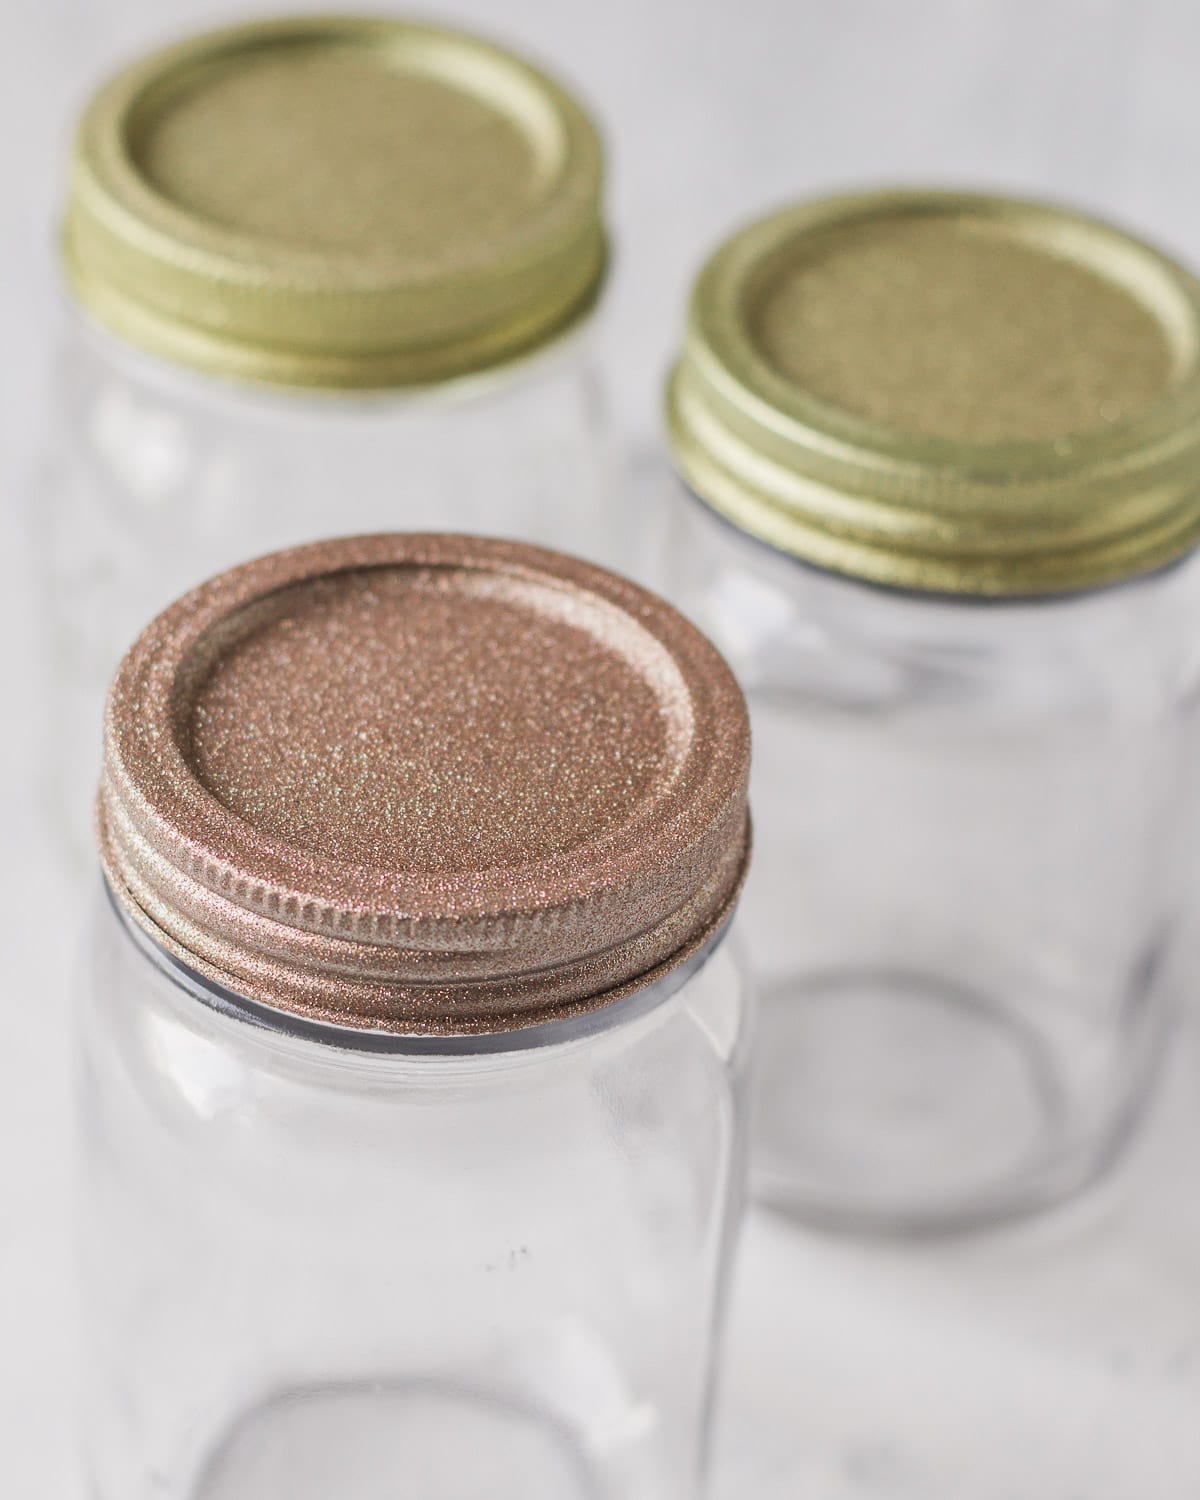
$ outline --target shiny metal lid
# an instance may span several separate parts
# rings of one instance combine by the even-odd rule
[[[192,968],[244,997],[309,1019],[404,1034],[496,1033],[599,1007],[690,957],[728,919],[746,867],[749,732],[743,698],[727,666],[706,639],[663,601],[606,571],[535,547],[461,536],[391,535],[326,542],[273,555],[221,575],[166,610],[141,636],[120,666],[109,697],[98,825],[102,861],[113,893],[144,932]]]
[[[685,341],[666,398],[670,439],[678,468],[694,493],[745,531],[822,567],[895,587],[970,595],[1031,595],[1084,588],[1154,569],[1182,555],[1200,541],[1200,283],[1160,253],[1106,224],[1050,205],[978,194],[910,190],[841,197],[789,207],[738,232],[715,252],[695,283]]]
[[[87,107],[78,129],[64,236],[66,273],[83,309],[126,341],[174,362],[235,379],[329,389],[427,384],[491,367],[547,342],[588,311],[602,283],[606,256],[601,201],[602,152],[596,130],[575,100],[546,75],[498,47],[464,34],[398,20],[316,16],[267,21],[200,36],[139,61],[107,82]]]

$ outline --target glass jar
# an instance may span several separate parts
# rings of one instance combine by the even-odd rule
[[[98,91],[79,124],[64,236],[64,262],[73,297],[55,384],[56,427],[38,516],[56,655],[51,757],[56,807],[83,849],[100,749],[94,732],[104,689],[124,645],[168,601],[215,571],[265,551],[338,533],[432,527],[506,534],[613,560],[623,527],[609,501],[610,456],[590,318],[605,274],[600,139],[572,97],[521,60],[473,37],[395,20],[312,17],[269,21],[202,36],[133,64]]]
[[[746,993],[725,938],[746,862],[748,730],[740,691],[714,649],[667,605],[611,574],[539,549],[457,536],[395,536],[316,544],[247,564],[194,591],[152,623],[122,663],[110,696],[98,826],[106,892],[95,917],[83,1033],[83,1252],[89,1476],[97,1500],[439,1496],[691,1498],[703,1463],[716,1340],[741,1192]]]
[[[973,1226],[1050,1202],[1093,1178],[1123,1143],[1144,1102],[1166,1021],[1195,843],[1197,690],[1200,685],[1200,310],[1197,282],[1149,248],[1108,227],[1050,206],[966,194],[903,192],[837,198],[787,209],[734,235],[697,279],[687,337],[668,391],[668,421],[676,471],[659,581],[723,648],[748,695],[755,735],[754,799],[761,818],[744,924],[764,1006],[753,1159],[757,1190],[766,1201],[822,1225],[912,1233]]]

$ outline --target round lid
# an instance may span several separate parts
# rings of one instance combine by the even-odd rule
[[[739,232],[716,251],[694,286],[686,339],[667,391],[670,438],[680,472],[699,497],[751,534],[817,565],[891,586],[948,593],[1019,596],[1083,588],[1157,568],[1200,541],[1200,283],[1153,249],[1104,224],[1048,205],[975,194],[911,191],[842,197],[788,208]]]
[[[743,698],[727,666],[706,639],[663,601],[601,569],[525,545],[461,536],[389,535],[325,542],[276,554],[223,574],[171,606],[138,638],[110,689],[98,819],[101,855],[110,886],[136,923],[190,966],[258,1002],[323,1021],[413,1034],[502,1031],[600,1005],[693,952],[725,921],[740,886],[747,853],[748,726]]]
[[[576,102],[550,79],[512,55],[475,38],[425,25],[341,16],[272,20],[201,36],[135,63],[104,86],[86,109],[77,136],[65,229],[64,263],[82,307],[122,338],[157,355],[223,376],[292,386],[385,387],[434,382],[493,366],[549,340],[591,307],[604,275],[605,243],[601,214],[601,148],[595,129]]]

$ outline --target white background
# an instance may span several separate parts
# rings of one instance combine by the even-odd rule
[[[1200,263],[1200,6],[1189,0],[615,0],[462,0],[453,6],[426,0],[421,11],[475,24],[536,54],[577,84],[608,124],[613,160],[611,206],[619,254],[603,332],[619,421],[630,448],[655,442],[657,386],[679,324],[684,287],[704,247],[738,219],[786,196],[831,186],[919,179],[1052,192],[1126,220],[1186,258]],[[1043,1224],[951,1246],[870,1247],[811,1237],[764,1217],[750,1220],[739,1268],[717,1452],[717,1500],[1195,1500],[1200,1494],[1200,1046],[1186,1030],[1177,1040],[1167,1086],[1133,1155],[1104,1190]],[[25,536],[39,453],[54,438],[44,415],[45,376],[57,312],[52,242],[71,116],[97,73],[142,46],[239,13],[202,0],[0,0],[0,474],[5,502],[0,517],[0,898],[6,959],[0,1011],[0,1493],[15,1500],[74,1496],[68,1189],[69,1014],[66,999],[72,905],[44,847],[35,795],[38,645],[27,622],[31,580]]]

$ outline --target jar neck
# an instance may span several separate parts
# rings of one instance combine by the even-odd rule
[[[544,343],[487,368],[434,383],[372,389],[328,389],[227,379],[173,362],[130,343],[95,320],[66,292],[62,294],[70,334],[91,356],[141,386],[162,391],[168,398],[197,407],[253,413],[266,423],[274,417],[293,418],[298,408],[311,416],[404,416],[412,411],[441,407],[467,406],[559,379],[586,359],[597,314],[594,308]]]
[[[735,524],[706,502],[672,466],[671,477],[681,503],[712,540],[733,550],[749,567],[791,588],[801,580],[830,594],[857,597],[864,603],[901,604],[931,615],[987,618],[1009,615],[1046,615],[1084,609],[1117,597],[1150,593],[1179,576],[1200,573],[1200,549],[1195,549],[1151,572],[1133,574],[1104,584],[1057,593],[1013,595],[958,594],[902,588],[846,573],[834,572],[780,548]]]

